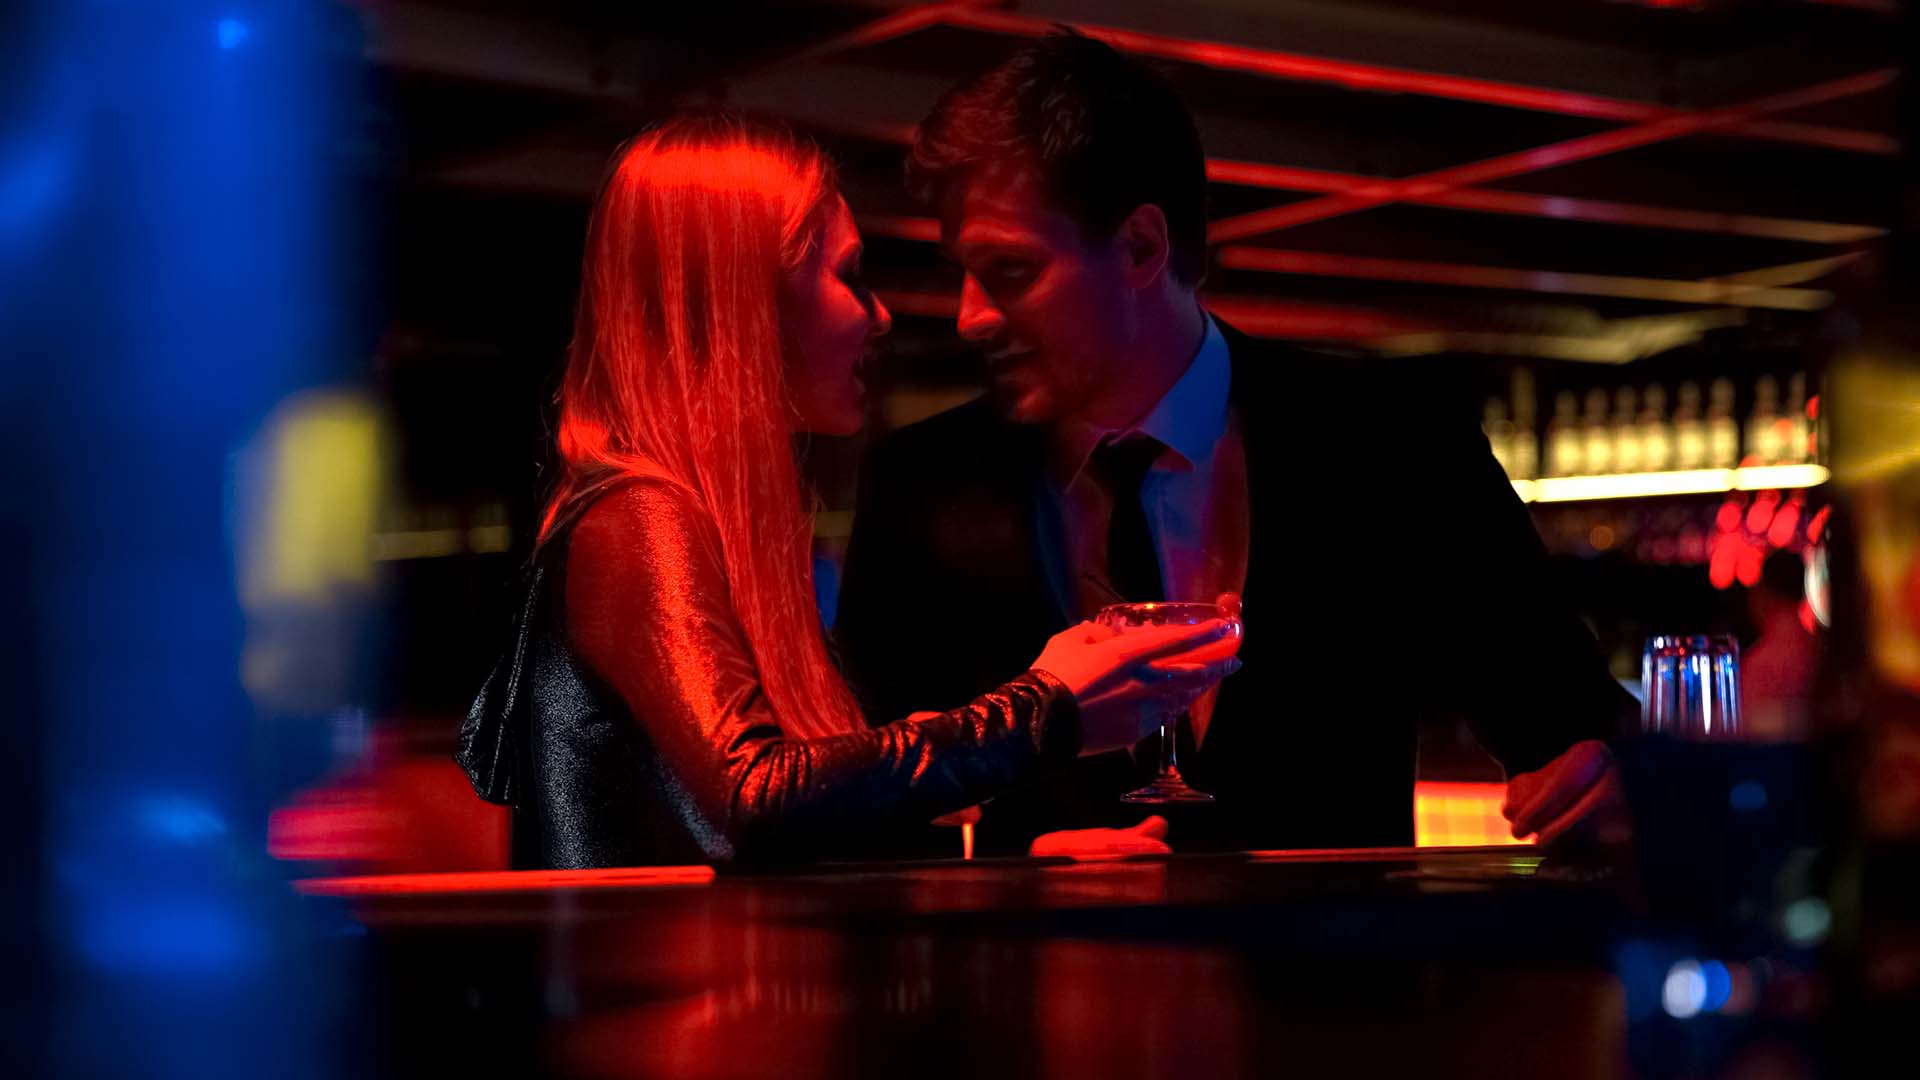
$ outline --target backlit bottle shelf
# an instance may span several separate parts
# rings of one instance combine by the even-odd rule
[[[1594,476],[1569,476],[1511,481],[1521,501],[1545,503],[1691,494],[1707,494],[1739,490],[1773,490],[1815,487],[1829,479],[1829,469],[1817,464],[1778,465],[1617,474]]]

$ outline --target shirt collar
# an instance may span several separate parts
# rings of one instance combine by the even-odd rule
[[[1111,437],[1136,433],[1152,437],[1174,452],[1176,467],[1188,471],[1207,456],[1226,430],[1231,365],[1227,341],[1211,315],[1206,317],[1206,333],[1200,347],[1184,373],[1136,424],[1118,429],[1098,429],[1083,424],[1061,434],[1058,463],[1063,486],[1070,486],[1082,473],[1094,448]]]

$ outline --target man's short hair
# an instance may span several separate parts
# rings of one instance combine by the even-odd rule
[[[1207,184],[1204,155],[1193,118],[1165,76],[1099,42],[1064,29],[1043,38],[946,93],[916,130],[907,165],[908,185],[918,197],[936,204],[983,165],[1020,163],[1035,168],[1049,202],[1074,220],[1088,243],[1106,239],[1140,204],[1158,205],[1168,222],[1171,272],[1183,285],[1197,286],[1205,270]]]

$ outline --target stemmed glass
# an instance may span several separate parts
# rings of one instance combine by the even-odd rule
[[[1215,797],[1190,786],[1179,773],[1175,730],[1178,720],[1208,688],[1194,690],[1168,690],[1158,704],[1161,715],[1160,734],[1161,752],[1158,772],[1149,783],[1120,797],[1123,802],[1152,804],[1213,802]],[[1226,619],[1233,627],[1233,635],[1223,643],[1224,654],[1232,651],[1241,632],[1240,612],[1237,603],[1173,602],[1134,602],[1105,605],[1097,614],[1095,622],[1120,632],[1158,626],[1199,624],[1216,619]]]

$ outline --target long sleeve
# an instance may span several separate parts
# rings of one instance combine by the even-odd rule
[[[1616,739],[1633,711],[1633,699],[1612,679],[1590,632],[1568,603],[1532,521],[1478,430],[1470,424],[1451,424],[1443,430],[1428,429],[1437,459],[1448,463],[1450,483],[1429,489],[1420,520],[1446,522],[1431,563],[1444,578],[1440,622],[1432,628],[1433,640],[1443,643],[1446,695],[1466,717],[1477,739],[1511,773],[1535,770],[1581,739]]]
[[[916,822],[989,798],[1047,760],[1070,760],[1078,750],[1078,715],[1071,693],[1051,675],[1031,671],[956,710],[870,728],[849,715],[845,733],[816,738],[788,738],[763,692],[755,663],[732,607],[718,534],[692,497],[662,482],[644,481],[623,486],[600,499],[577,525],[569,542],[566,581],[567,632],[570,644],[592,675],[611,688],[708,820],[717,823],[743,856],[760,849],[812,851],[832,847],[835,832],[869,833],[879,821]]]

